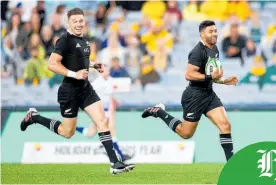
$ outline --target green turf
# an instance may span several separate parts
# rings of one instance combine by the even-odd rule
[[[43,184],[41,183],[49,184],[125,184],[188,184],[192,183],[203,184],[213,184],[217,183],[218,178],[224,164],[193,164],[189,165],[161,164],[137,164],[135,170],[124,174],[114,175],[109,174],[109,165],[105,164],[48,164],[44,165],[36,164],[29,165],[25,164],[1,164],[2,172],[2,184]]]

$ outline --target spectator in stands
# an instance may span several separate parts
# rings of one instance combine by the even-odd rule
[[[30,84],[37,85],[39,84],[40,80],[42,80],[44,78],[52,78],[54,74],[50,71],[48,70],[47,61],[46,62],[45,58],[40,58],[40,49],[41,51],[40,45],[30,45],[29,50],[31,57],[27,62],[24,72],[24,74],[25,84],[30,85]],[[36,35],[33,35],[33,38],[36,38]]]
[[[19,14],[13,14],[11,17],[8,27],[7,32],[7,36],[5,37],[9,37],[9,38],[11,41],[14,47],[16,47],[16,39],[18,35],[19,31],[19,27],[21,23],[21,19]]]
[[[54,16],[53,15],[52,22],[52,26],[51,24],[53,31],[53,35],[56,35],[61,36],[65,31],[66,33],[66,30],[63,25],[62,25],[60,16],[58,15]]]
[[[7,56],[7,61],[5,65],[6,68],[9,68],[6,66],[11,66],[12,70],[11,72],[14,78],[16,84],[21,84],[24,82],[22,81],[24,66],[24,62],[21,57],[16,47],[13,43],[10,37],[6,37],[4,40],[4,44],[3,47],[4,51]]]
[[[39,1],[38,0],[37,5],[35,8],[35,14],[36,12],[39,16],[40,20],[40,25],[43,26],[44,24],[44,23],[46,16],[45,2],[43,1]]]
[[[249,72],[241,79],[240,84],[255,84],[257,83],[260,90],[264,87],[265,81],[266,71],[266,67],[263,61],[261,56],[255,56],[253,62],[253,66],[251,68],[250,72]],[[252,78],[253,77],[255,78]]]
[[[258,57],[261,58],[264,63],[267,64],[268,60],[268,59],[265,54],[265,53],[261,47],[255,43],[252,39],[248,39],[246,43],[246,56],[249,57],[254,57],[253,59]]]
[[[38,54],[37,58],[40,60],[44,60],[45,58],[45,50],[41,41],[39,34],[35,33],[33,33],[30,38],[29,44],[29,48],[37,48],[38,52]]]
[[[274,59],[276,59],[275,56],[276,58],[276,38],[275,36],[273,45],[272,50],[274,55]]]
[[[140,11],[144,2],[145,1],[140,1],[141,0],[137,1],[116,1],[116,3],[123,7],[124,10],[131,11]]]
[[[276,25],[272,24],[268,26],[266,35],[263,36],[261,40],[261,47],[264,48],[268,48],[270,51],[271,53],[271,49],[273,45],[274,39],[272,38],[276,37]]]
[[[251,40],[249,39],[246,43],[246,56],[248,57],[257,55],[256,54],[257,50],[256,45],[253,40]]]
[[[97,43],[95,39],[91,39],[90,42],[90,54],[89,58],[90,62],[96,62],[97,54],[98,50],[97,45]]]
[[[205,0],[201,5],[201,11],[204,15],[206,19],[210,19],[214,20],[225,21],[228,17],[227,10],[228,6],[228,2],[226,1],[221,1]]]
[[[26,85],[30,85],[32,84],[36,85],[38,84],[40,79],[41,79],[41,75],[39,73],[39,69],[38,71],[39,65],[39,61],[38,57],[39,51],[38,52],[39,48],[36,46],[34,46],[29,48],[29,51],[31,55],[31,57],[27,62],[27,64],[24,71],[24,77],[25,83]]]
[[[123,35],[121,35],[120,30],[119,23],[117,22],[113,22],[110,26],[107,32],[107,37],[104,41],[103,39],[102,46],[100,47],[105,48],[108,46],[109,38],[115,36],[113,37],[117,37],[120,45],[123,47],[127,46],[126,45],[125,39]]]
[[[33,13],[31,19],[31,25],[33,33],[40,33],[42,25],[40,23],[40,18],[38,14],[37,13]]]
[[[164,24],[166,29],[171,32],[174,37],[174,38],[178,38],[175,40],[179,40],[178,36],[179,34],[179,24],[181,23],[182,17],[180,10],[179,11],[177,1],[173,0],[169,0],[167,3],[167,9],[164,15]]]
[[[201,5],[202,1],[193,0],[189,0],[188,4],[183,7],[182,14],[183,19],[187,20],[196,21],[202,21],[205,17],[204,15],[200,10]]]
[[[133,39],[137,40],[139,43],[140,37],[140,33],[139,35],[140,27],[136,22],[134,22],[130,24],[130,28],[125,40],[126,41],[126,45],[128,45],[132,43]]]
[[[125,56],[126,52],[125,48],[121,47],[119,41],[118,42],[118,37],[115,35],[110,35],[108,39],[108,46],[102,50],[100,51],[99,56],[99,61],[100,61],[108,66],[110,66],[111,58],[115,57],[116,55],[119,59],[121,67],[125,65]]]
[[[25,60],[29,59],[30,55],[28,51],[28,45],[30,38],[30,37],[32,33],[32,27],[30,22],[25,22],[19,31],[19,34],[17,35],[16,42],[17,47],[20,54],[23,59]]]
[[[240,21],[241,20],[243,22],[247,20],[249,17],[250,19],[251,10],[249,5],[248,2],[244,1],[234,0],[230,0],[228,4],[227,2],[227,11],[228,15],[236,14]]]
[[[103,30],[105,28],[107,20],[106,19],[106,7],[101,3],[100,3],[97,8],[95,16],[96,26],[101,29]]]
[[[163,1],[159,0],[150,0],[146,2],[145,2],[142,7],[141,11],[146,18],[151,20],[158,19],[162,19],[163,16],[166,10],[166,5]]]
[[[49,57],[51,54],[54,46],[53,43],[53,32],[51,26],[47,25],[46,25],[44,26],[43,26],[41,34],[41,39],[46,52],[46,57]]]
[[[227,58],[240,58],[242,67],[244,64],[244,60],[242,56],[242,51],[246,46],[246,37],[243,36],[239,34],[238,29],[239,29],[239,25],[237,24],[232,24],[230,30],[230,36],[223,39],[222,44],[222,48],[224,53]]]
[[[146,33],[147,33],[151,26],[151,21],[147,18],[144,16],[141,18],[139,25],[140,23],[140,35],[142,35]]]
[[[237,16],[238,15],[234,14],[230,16],[228,20],[225,21],[225,24],[223,28],[222,27],[222,32],[223,38],[228,37],[230,36],[230,32],[231,28],[230,30],[231,25],[239,24],[237,25],[239,25],[238,30],[239,34],[243,35],[244,36],[248,37],[250,36],[248,28],[249,27],[243,24],[241,24],[241,22]]]
[[[19,33],[16,39],[16,44],[18,48],[18,50],[22,58],[25,60],[29,59],[30,56],[28,50],[28,45],[30,37],[32,33],[32,27],[30,22],[25,22],[19,31]]]
[[[251,14],[250,31],[251,38],[254,42],[255,43],[258,45],[259,45],[261,41],[262,33],[260,21],[260,18],[258,12],[253,11]]]
[[[160,81],[160,77],[157,71],[155,70],[151,60],[151,57],[147,55],[146,55],[142,57],[141,62],[142,64],[140,74],[139,80],[136,82],[141,83],[143,90],[147,84],[152,83],[156,83]]]
[[[113,57],[111,60],[110,76],[115,77],[113,78],[124,77],[129,77],[129,75],[125,68],[124,67],[120,65],[120,59],[117,57]]]
[[[7,1],[1,1],[1,23],[4,24],[2,23],[6,24],[7,19],[8,5],[9,2]]]
[[[9,1],[9,2],[8,6],[10,10],[14,13],[19,13],[21,16],[21,20],[24,22],[28,22],[30,21],[32,16],[33,10],[36,6],[37,5],[37,1]]]
[[[65,10],[66,6],[65,4],[61,4],[57,6],[56,9],[56,10],[53,16],[52,15],[52,20],[59,20],[59,22],[61,26],[62,27],[66,27],[66,23],[67,25],[66,20],[67,20],[66,18],[66,14]],[[53,21],[52,24],[53,25],[54,25]]]
[[[108,22],[113,22],[118,20],[119,19],[120,19],[125,16],[126,10],[125,10],[118,4],[121,4],[117,1],[109,1],[108,7],[109,6],[106,13],[106,16],[108,20]]]
[[[164,46],[163,42],[159,42],[158,45],[158,49],[153,54],[153,61],[154,69],[158,70],[156,71],[160,71],[164,72],[167,69],[168,65],[169,53],[166,49],[165,44]]]
[[[132,30],[130,33],[127,37],[127,43],[126,62],[126,67],[129,74],[132,79],[132,80],[136,80],[138,77],[140,73],[140,61],[142,54],[142,53],[139,47],[140,43],[139,44],[139,39],[137,35],[138,31],[139,31],[138,25],[132,24],[131,29]]]
[[[167,31],[164,29],[163,24],[161,20],[155,20],[151,22],[153,23],[152,24],[151,28],[146,34],[142,35],[141,40],[142,43],[145,44],[146,48],[149,53],[153,55],[158,49],[158,46],[163,45],[164,45],[167,53],[168,53],[172,50],[173,46],[173,38],[171,34]]]
[[[274,84],[275,86],[276,82],[276,77],[275,79],[276,73],[276,51],[274,51],[273,64],[267,68],[265,78],[265,82],[270,84]]]

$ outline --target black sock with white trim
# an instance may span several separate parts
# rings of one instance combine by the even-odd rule
[[[118,158],[117,157],[114,149],[113,148],[113,143],[110,131],[106,131],[108,132],[104,132],[98,133],[99,137],[100,140],[104,147],[106,151],[108,156],[111,163],[115,163],[118,162]]]
[[[164,110],[160,108],[157,112],[157,116],[163,120],[168,126],[171,129],[175,132],[176,127],[183,122],[179,120],[180,119],[175,118],[169,114]]]
[[[38,114],[34,113],[33,115],[32,113],[32,118],[34,122],[40,124],[44,126],[50,130],[58,134],[58,128],[61,123],[60,121],[52,119],[46,118]]]
[[[227,134],[220,134],[220,141],[221,145],[224,150],[227,161],[232,157],[233,153],[233,144],[232,140],[231,133]]]

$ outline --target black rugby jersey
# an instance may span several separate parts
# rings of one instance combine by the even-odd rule
[[[190,52],[188,56],[188,63],[196,66],[200,67],[199,71],[200,73],[205,74],[205,66],[209,60],[216,59],[220,58],[219,57],[219,51],[216,45],[214,45],[212,49],[211,49],[206,46],[200,41]],[[208,82],[204,81],[190,81],[189,86],[194,87],[208,88],[212,88],[212,86],[213,82],[211,81]]]
[[[54,49],[53,52],[58,54],[62,56],[62,60],[61,63],[68,69],[72,71],[76,72],[80,70],[85,69],[89,70],[89,66],[90,44],[89,40],[85,38],[76,36],[72,34],[71,35],[68,31],[60,37],[57,41]],[[75,86],[83,87],[87,85],[88,81],[88,79],[84,80],[79,80],[69,77],[64,77],[63,82],[64,83],[69,83]]]

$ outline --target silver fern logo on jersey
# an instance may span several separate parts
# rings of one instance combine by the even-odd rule
[[[262,155],[261,159],[259,160],[258,161],[258,168],[262,169],[261,170],[261,173],[259,177],[267,177],[274,178],[275,182],[276,180],[276,175],[274,174],[274,170],[276,170],[276,150],[269,150],[271,151],[263,150],[258,150],[257,153],[261,153]]]

